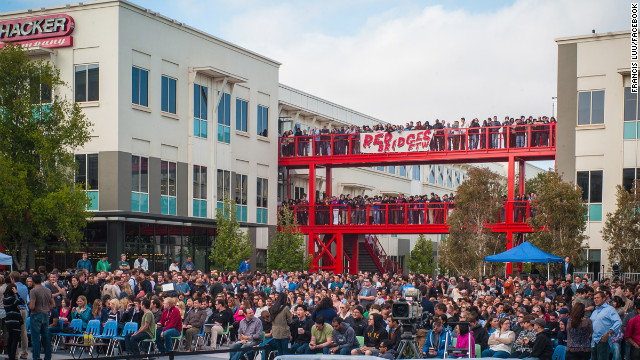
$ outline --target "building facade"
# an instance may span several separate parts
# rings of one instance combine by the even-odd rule
[[[556,164],[565,181],[574,182],[583,189],[583,198],[589,209],[586,234],[588,267],[580,270],[597,273],[603,270],[611,271],[611,264],[608,259],[607,245],[602,239],[602,230],[607,214],[616,210],[616,185],[624,185],[628,190],[639,176],[637,170],[640,166],[640,128],[638,124],[638,94],[631,93],[630,47],[631,31],[618,32],[568,37],[556,39],[558,47],[558,81],[557,94],[558,104],[557,147]]]
[[[86,241],[81,251],[88,251],[93,261],[106,254],[115,262],[123,252],[133,259],[139,253],[149,259],[151,269],[166,269],[173,258],[181,262],[188,256],[192,256],[198,268],[208,268],[208,250],[215,235],[215,217],[217,208],[225,197],[236,200],[238,218],[258,246],[265,247],[269,231],[276,225],[277,157],[278,62],[232,44],[126,1],[99,0],[93,2],[0,14],[0,21],[11,21],[25,28],[49,18],[64,18],[72,39],[62,47],[52,48],[29,43],[29,53],[32,58],[50,60],[70,87],[56,90],[79,105],[93,125],[91,139],[84,148],[75,150],[79,168],[77,179],[91,196],[94,220],[86,230]],[[36,249],[30,264],[61,267],[73,266],[80,254],[67,252],[61,244],[53,243],[45,249]]]

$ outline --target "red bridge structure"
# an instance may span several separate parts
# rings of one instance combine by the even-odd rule
[[[514,234],[529,233],[534,231],[528,224],[528,218],[535,214],[535,206],[527,201],[515,201],[516,163],[519,168],[519,193],[525,193],[525,161],[555,160],[556,148],[556,123],[535,123],[530,125],[410,131],[401,133],[368,133],[283,137],[279,139],[279,166],[284,167],[286,178],[290,169],[309,169],[309,205],[292,206],[301,231],[308,236],[308,251],[312,258],[311,270],[324,270],[339,273],[347,272],[357,274],[361,252],[366,252],[379,272],[399,272],[398,264],[390,260],[374,234],[447,234],[449,230],[446,218],[456,208],[454,203],[391,204],[373,205],[355,209],[339,205],[316,205],[315,177],[319,168],[324,168],[326,195],[330,197],[332,188],[331,169],[342,167],[366,167],[435,164],[508,162],[507,199],[499,219],[486,226],[493,232],[507,233],[506,250],[514,247]],[[343,219],[342,224],[334,220],[339,216]],[[506,272],[511,273],[512,267],[508,263]]]

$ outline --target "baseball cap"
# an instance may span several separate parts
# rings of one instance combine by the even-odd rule
[[[564,308],[562,308],[558,310],[558,313],[561,314],[567,314],[569,313],[568,309]]]
[[[541,318],[537,318],[530,322],[534,325],[536,324],[542,326],[542,327],[546,326],[546,321],[543,319]]]

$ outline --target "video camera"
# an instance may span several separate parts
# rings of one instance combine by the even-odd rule
[[[426,312],[426,318],[421,305],[421,294],[419,290],[414,288],[406,288],[403,298],[397,301],[392,304],[391,312],[393,319],[397,320],[401,328],[401,334],[403,339],[407,339],[412,338],[418,327],[423,328],[428,321],[431,314]]]

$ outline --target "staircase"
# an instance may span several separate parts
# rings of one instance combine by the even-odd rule
[[[380,243],[376,235],[364,235],[364,239],[359,242],[359,270],[372,272],[389,273],[401,273],[398,262],[392,261]]]
[[[383,273],[384,269],[378,266],[371,255],[367,250],[365,245],[363,242],[359,242],[358,247],[359,245],[359,257],[358,262],[359,268],[358,270],[366,272],[375,273],[379,272]]]

